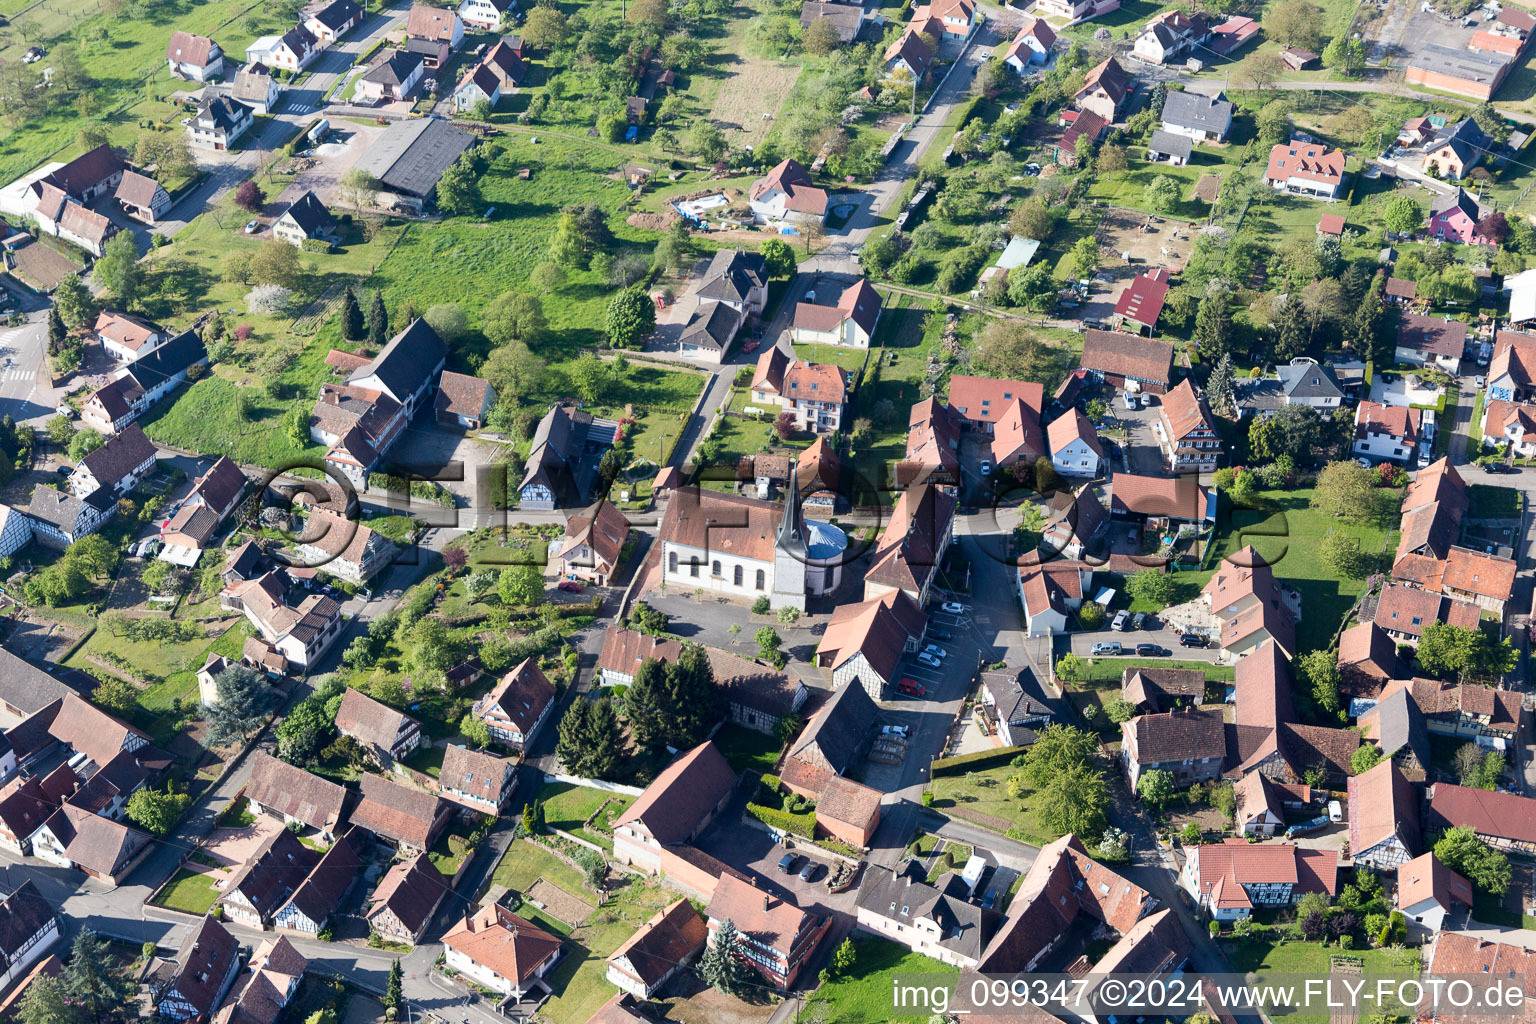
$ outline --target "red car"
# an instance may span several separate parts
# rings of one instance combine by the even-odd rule
[[[759,342],[755,340],[747,341],[743,346],[743,353],[751,353],[758,347]]]
[[[584,586],[580,583],[569,581],[563,581],[558,584],[557,589],[561,591],[572,593],[581,593]]]
[[[925,686],[910,678],[902,678],[898,684],[897,689],[900,693],[911,696],[920,697],[924,695],[925,691]]]

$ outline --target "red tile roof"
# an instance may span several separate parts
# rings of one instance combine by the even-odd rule
[[[1291,142],[1272,146],[1265,178],[1271,181],[1282,181],[1295,177],[1312,183],[1335,187],[1341,183],[1345,165],[1345,154],[1338,150],[1329,151],[1322,145]]]
[[[1115,313],[1132,321],[1150,328],[1154,327],[1162,309],[1170,286],[1166,270],[1159,269],[1147,275],[1139,275],[1123,290],[1116,303]]]

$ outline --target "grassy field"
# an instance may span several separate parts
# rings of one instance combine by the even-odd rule
[[[630,878],[583,923],[570,930],[564,956],[547,980],[556,995],[542,1007],[539,1015],[557,1024],[584,1024],[616,990],[606,979],[606,958],[658,911],[677,899],[677,894],[668,889]]]
[[[1357,538],[1363,552],[1375,556],[1386,549],[1392,530],[1380,526],[1347,524],[1313,511],[1309,506],[1311,491],[1305,488],[1291,491],[1260,491],[1261,510],[1231,510],[1217,538],[1216,558],[1226,558],[1249,544],[1273,567],[1274,574],[1296,588],[1302,597],[1303,621],[1298,631],[1298,646],[1305,651],[1328,644],[1347,610],[1364,590],[1364,581],[1342,577],[1322,560],[1319,550],[1322,539],[1333,529]]]
[[[517,840],[508,849],[493,874],[493,884],[501,885],[523,893],[541,878],[546,880],[585,902],[596,905],[596,898],[585,886],[580,872],[555,856],[544,847],[529,840]]]
[[[716,735],[715,741],[724,753],[732,769],[738,773],[748,770],[771,773],[784,746],[772,736],[728,722]]]
[[[154,905],[201,916],[207,913],[219,895],[212,885],[207,874],[195,873],[182,868],[161,892]]]
[[[957,776],[942,776],[934,779],[930,787],[934,794],[933,808],[1034,845],[1043,845],[1059,837],[1051,834],[1039,824],[1036,811],[1032,804],[1034,793],[1028,792],[1021,798],[1008,797],[1006,780],[1019,772],[1008,764],[999,767]]]
[[[429,853],[433,865],[447,878],[452,879],[473,851],[468,842],[469,829],[461,820],[456,820],[452,828],[446,831]]]
[[[1217,681],[1227,682],[1235,679],[1235,669],[1230,666],[1221,666],[1206,662],[1195,662],[1159,659],[1106,658],[1102,659],[1083,659],[1081,670],[1072,677],[1073,681],[1091,682],[1104,681],[1120,681],[1123,670],[1135,668],[1190,669],[1203,671],[1208,682]]]
[[[1471,518],[1510,519],[1520,518],[1522,493],[1517,489],[1492,485],[1472,484],[1470,488],[1470,514]]]
[[[599,808],[610,801],[607,816],[611,819],[633,803],[633,797],[593,788],[561,783],[548,783],[540,791],[537,798],[542,804],[546,823],[548,827],[578,834],[583,834],[583,825]]]
[[[1272,942],[1263,940],[1249,941],[1235,939],[1221,943],[1236,972],[1243,973],[1306,975],[1312,977],[1325,977],[1333,973],[1331,962],[1333,956],[1353,958],[1361,961],[1361,973],[1367,975],[1393,975],[1414,977],[1418,975],[1421,958],[1417,950],[1401,950],[1365,949],[1343,950],[1316,942],[1300,941]],[[1298,1015],[1286,1017],[1301,1024],[1321,1024],[1331,1019],[1326,1015]]]
[[[902,1020],[926,1020],[930,1018],[929,1007],[915,1007],[910,1010],[893,1008],[893,980],[898,975],[951,975],[959,973],[955,968],[934,959],[911,952],[897,943],[855,932],[856,963],[849,976],[822,985],[808,1001],[804,1012],[808,1017],[845,1024],[874,1024],[878,1022]]]

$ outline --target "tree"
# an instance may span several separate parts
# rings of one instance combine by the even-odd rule
[[[836,49],[838,42],[837,31],[828,18],[818,18],[802,31],[802,45],[806,53],[814,55],[825,55]]]
[[[349,286],[344,290],[341,320],[344,338],[350,341],[359,341],[366,337],[367,327],[362,311],[353,288]]]
[[[1337,530],[1329,530],[1319,546],[1319,553],[1324,563],[1341,576],[1361,580],[1374,569],[1372,556],[1361,550],[1358,538]]]
[[[343,203],[357,210],[361,210],[373,207],[376,203],[381,182],[369,172],[360,168],[354,168],[343,175],[338,184],[338,195]]]
[[[1505,853],[1494,849],[1479,839],[1469,826],[1457,826],[1445,831],[1434,847],[1434,855],[1442,864],[1467,878],[1476,888],[1494,895],[1502,895],[1507,891],[1511,878],[1511,870]]]
[[[735,995],[745,990],[751,983],[751,970],[746,963],[739,935],[733,923],[727,918],[717,930],[713,941],[700,958],[698,965],[698,974],[705,983],[728,995]]]
[[[483,202],[478,176],[469,160],[459,160],[444,171],[436,186],[436,196],[439,209],[451,215],[468,216],[477,215],[483,206]]]
[[[1351,39],[1343,35],[1339,35],[1332,39],[1321,55],[1324,66],[1336,71],[1347,78],[1357,76],[1364,68],[1366,55],[1363,43],[1359,40]]]
[[[1350,767],[1351,775],[1360,775],[1374,767],[1384,758],[1381,749],[1374,743],[1364,742],[1351,754]]]
[[[1229,352],[1223,349],[1207,383],[1207,397],[1211,410],[1218,416],[1237,418],[1238,410],[1235,394],[1235,377]],[[1198,312],[1197,314],[1197,333],[1199,329]]]
[[[1153,769],[1142,774],[1137,781],[1137,793],[1144,801],[1155,808],[1160,807],[1171,799],[1177,791],[1175,778],[1171,772],[1160,769]]]
[[[235,664],[226,668],[215,677],[217,700],[211,707],[205,706],[205,712],[209,725],[209,737],[213,744],[222,745],[236,738],[244,741],[265,722],[276,703],[274,691],[262,674],[244,664]]]
[[[96,261],[94,272],[98,282],[112,297],[117,306],[125,309],[133,305],[142,281],[142,269],[139,264],[137,247],[132,232],[120,232],[105,243],[102,257]],[[292,248],[284,245],[292,253]]]
[[[760,244],[759,252],[764,257],[770,277],[787,278],[794,274],[797,264],[797,258],[792,247],[782,239],[774,238]]]
[[[468,318],[462,307],[456,303],[439,303],[426,310],[422,317],[438,336],[444,341],[451,344],[469,334]]]
[[[834,977],[842,977],[850,975],[856,964],[857,952],[851,938],[845,938],[841,944],[835,949],[831,961],[831,969]]]
[[[772,626],[765,625],[755,632],[754,636],[759,648],[759,656],[763,659],[769,661],[775,661],[781,656],[779,650],[782,644],[782,639]]]
[[[1370,522],[1379,518],[1383,509],[1383,503],[1378,497],[1372,472],[1352,461],[1327,463],[1319,474],[1310,505],[1313,509],[1350,522]]]
[[[1518,656],[1508,638],[1500,640],[1479,628],[1470,629],[1433,621],[1425,626],[1417,652],[1418,665],[1427,673],[1438,676],[1454,676],[1463,681],[1470,679],[1497,679],[1513,671]]]
[[[797,423],[794,413],[786,411],[779,414],[775,419],[773,426],[774,434],[782,441],[790,439],[796,433]]]
[[[1126,591],[1134,600],[1152,603],[1164,608],[1173,600],[1176,590],[1176,585],[1172,577],[1162,569],[1148,568],[1133,573],[1126,581]]]
[[[637,288],[628,288],[613,296],[606,308],[604,326],[610,344],[619,348],[630,348],[655,329],[655,304],[645,292]]]
[[[57,287],[54,294],[55,308],[67,327],[74,330],[93,322],[100,308],[90,291],[78,275],[71,274],[64,277]]]
[[[1145,201],[1155,212],[1164,213],[1171,211],[1180,198],[1181,192],[1178,180],[1168,175],[1157,175],[1147,184],[1144,194]]]
[[[1038,791],[1039,805],[1038,818],[1042,827],[1057,834],[1099,835],[1107,822],[1108,790],[1103,774],[1085,763],[1074,765],[1051,777]]]
[[[163,792],[146,787],[133,793],[127,803],[127,815],[138,825],[155,836],[166,836],[176,824],[190,803],[190,796],[183,793],[174,793],[169,788]]]
[[[503,604],[510,607],[517,606],[529,606],[538,603],[544,595],[544,581],[542,573],[536,565],[526,564],[512,567],[501,571],[497,587],[498,596]]]
[[[539,293],[550,294],[562,287],[566,279],[565,272],[556,264],[548,261],[539,263],[530,273],[529,282]]]
[[[1383,218],[1387,230],[1400,234],[1409,234],[1417,231],[1425,223],[1425,215],[1422,207],[1410,194],[1397,194],[1384,205]]]
[[[386,989],[383,999],[383,1005],[388,1009],[393,1008],[397,1011],[403,999],[403,972],[402,961],[397,958],[391,961],[387,979]]]
[[[611,376],[609,367],[601,360],[589,354],[581,356],[570,368],[569,377],[578,394],[586,404],[597,404],[604,395]]]
[[[336,734],[333,718],[326,715],[325,700],[312,696],[297,704],[277,726],[276,733],[278,741],[277,752],[280,759],[303,768],[314,763],[320,753]]]
[[[722,716],[714,674],[703,648],[696,644],[686,644],[675,661],[666,662],[650,658],[641,664],[625,696],[625,717],[638,742],[653,750],[665,746],[681,749],[691,748],[701,742]]]
[[[374,291],[368,309],[367,319],[369,344],[376,347],[382,347],[389,336],[389,320],[381,291]]]
[[[1342,710],[1340,691],[1341,676],[1338,669],[1336,653],[1330,649],[1318,649],[1301,656],[1297,662],[1302,677],[1309,683],[1312,702],[1316,708],[1336,718]]]
[[[408,628],[397,633],[398,641],[405,653],[408,665],[415,671],[422,674],[436,675],[444,673],[458,663],[462,654],[462,645],[453,635],[444,620],[431,616],[427,616],[418,620]]]
[[[1501,245],[1509,235],[1510,230],[1509,223],[1504,213],[1499,211],[1490,211],[1479,218],[1476,224],[1476,233],[1496,245]]]
[[[485,748],[490,746],[493,739],[489,726],[484,720],[477,717],[472,713],[467,713],[460,720],[458,724],[458,732],[473,746],[477,748]]]
[[[1296,47],[1316,51],[1320,44],[1323,26],[1320,9],[1308,0],[1282,0],[1266,10],[1262,23],[1266,38],[1278,41],[1282,48]]]
[[[46,434],[50,442],[61,450],[67,451],[69,445],[76,433],[76,427],[70,419],[61,415],[56,415],[48,420],[46,427]]]
[[[1214,359],[1227,354],[1231,344],[1233,325],[1229,304],[1229,293],[1226,288],[1214,284],[1201,300],[1197,309],[1194,330],[1194,337],[1203,358]]]
[[[616,710],[610,697],[605,696],[596,701],[579,698],[575,700],[562,719],[559,727],[556,754],[568,772],[578,776],[610,780],[617,776],[625,758],[624,742]]]
[[[87,1022],[97,1022],[117,1016],[121,1007],[129,1000],[135,987],[127,974],[120,973],[107,945],[91,929],[82,929],[75,937],[62,978],[65,993]]]
[[[1481,788],[1487,751],[1474,742],[1468,742],[1459,748],[1453,758],[1459,784],[1466,787]]]
[[[90,578],[97,579],[107,576],[116,568],[118,560],[117,551],[107,539],[99,534],[91,534],[70,544],[65,553],[66,560]]]
[[[67,994],[62,979],[45,974],[34,979],[27,987],[17,1013],[20,1024],[79,1024],[80,1012],[75,1003]]]
[[[233,201],[238,207],[252,213],[260,213],[264,205],[266,197],[259,184],[251,179],[247,179],[236,190]]]
[[[544,316],[544,302],[539,301],[539,295],[525,295],[521,292],[501,292],[481,313],[481,331],[493,345],[504,345],[511,341],[532,342],[542,336],[550,323]]]
[[[303,272],[298,249],[278,239],[269,239],[252,255],[250,263],[250,276],[253,283],[260,285],[273,285],[292,290],[299,284]]]
[[[1029,748],[1025,755],[1025,763],[1022,767],[1022,775],[1031,788],[1042,789],[1052,776],[1075,766],[1091,765],[1096,749],[1096,740],[1093,734],[1075,727],[1059,724],[1051,724],[1038,737],[1036,743]]]
[[[1090,277],[1099,267],[1099,248],[1097,242],[1091,237],[1083,237],[1076,242],[1068,254],[1069,276],[1080,279]]]
[[[688,151],[705,161],[712,163],[719,161],[726,153],[727,146],[725,138],[718,127],[709,119],[701,118],[692,123],[686,134],[685,145]]]
[[[997,377],[1020,380],[1039,380],[1047,371],[1052,354],[1037,334],[1022,321],[1015,319],[992,319],[982,330],[976,344],[975,361]]]
[[[82,430],[77,432],[70,442],[68,454],[73,461],[78,462],[102,445],[106,439],[95,430]]]
[[[555,6],[538,5],[530,9],[522,27],[522,36],[527,45],[540,49],[550,48],[564,41],[568,34],[567,19]]]
[[[481,367],[481,376],[488,380],[499,395],[522,395],[537,390],[545,369],[545,363],[523,342],[515,341],[493,349]]]

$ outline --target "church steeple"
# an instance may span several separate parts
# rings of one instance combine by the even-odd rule
[[[776,549],[804,554],[805,546],[805,530],[802,515],[797,476],[798,472],[797,464],[791,463],[786,491],[784,512],[781,518],[775,544]]]

